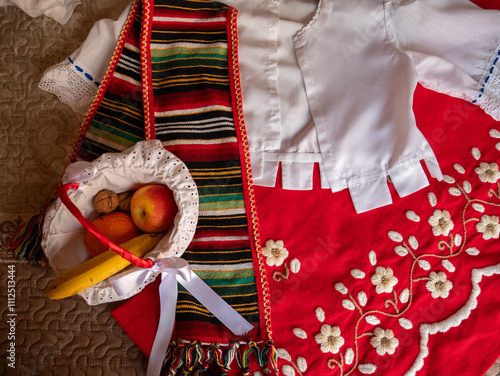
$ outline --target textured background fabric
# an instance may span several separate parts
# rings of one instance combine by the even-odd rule
[[[36,88],[44,70],[64,59],[80,45],[95,21],[103,17],[116,18],[127,5],[128,0],[105,0],[101,1],[87,1],[77,7],[69,22],[64,26],[45,16],[33,19],[16,7],[0,8],[0,151],[2,177],[0,181],[0,308],[2,316],[0,323],[0,375],[54,375],[57,369],[57,375],[145,375],[147,359],[110,316],[113,305],[89,306],[78,296],[59,301],[51,301],[45,297],[44,289],[55,276],[50,268],[14,263],[6,248],[15,228],[24,220],[37,213],[47,198],[54,194],[68,154],[81,124],[70,108],[61,103],[55,96]],[[16,370],[9,370],[6,359],[8,326],[6,321],[8,265],[15,265],[16,297]]]
[[[44,201],[54,193],[66,159],[78,130],[79,122],[68,106],[59,102],[56,97],[37,88],[38,80],[46,68],[62,60],[79,46],[96,20],[105,17],[117,17],[128,1],[119,0],[104,0],[97,2],[85,2],[77,7],[69,23],[63,26],[46,17],[33,19],[14,7],[0,9],[0,126],[1,145],[0,152],[3,174],[0,184],[0,306],[3,314],[0,323],[0,374],[9,374],[5,362],[7,330],[5,303],[7,299],[6,281],[10,265],[15,265],[17,326],[16,331],[17,373],[24,375],[52,375],[57,371],[57,375],[145,375],[147,360],[111,317],[110,312],[116,306],[108,305],[88,307],[81,298],[75,297],[59,301],[49,301],[42,292],[54,275],[51,270],[43,267],[12,263],[6,248],[13,231],[23,220],[37,213]],[[438,128],[434,135],[438,141],[447,135]],[[500,372],[497,364],[487,376],[496,376]],[[439,374],[448,375],[447,369],[441,369]],[[277,235],[270,228],[267,235]],[[284,215],[277,210],[272,216]],[[462,124],[454,120],[451,125]],[[302,271],[306,271],[303,259]],[[294,244],[286,245],[292,250]]]

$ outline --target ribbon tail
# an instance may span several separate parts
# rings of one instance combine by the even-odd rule
[[[177,275],[177,281],[187,290],[204,306],[216,317],[235,335],[240,336],[250,331],[255,328],[225,301],[200,278],[192,271],[190,282]]]
[[[134,267],[127,270],[118,273],[108,278],[108,280],[112,285],[115,291],[119,296],[123,296],[129,293],[136,288],[145,284],[148,279],[155,273],[149,269],[145,269]]]
[[[172,274],[162,274],[161,276],[162,280],[159,288],[160,304],[161,310],[160,315],[160,319],[154,342],[150,354],[147,372],[147,376],[158,376],[161,371],[167,350],[169,346],[173,331],[175,319],[178,292],[176,276]]]

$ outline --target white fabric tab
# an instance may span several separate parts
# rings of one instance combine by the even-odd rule
[[[282,183],[283,189],[294,190],[312,190],[313,186],[313,173],[314,163],[292,163],[282,162],[281,166],[282,168]]]
[[[429,185],[427,177],[419,161],[414,164],[407,167],[409,168],[400,169],[389,174],[396,190],[400,197],[404,197],[409,195]]]
[[[353,187],[349,187],[349,190],[356,212],[361,213],[380,207],[391,204],[392,202],[392,198],[387,183],[386,177],[375,180],[359,185]]]
[[[262,165],[263,167],[262,173],[261,177],[254,178],[254,184],[259,186],[270,187],[274,187],[276,182],[277,172],[278,172],[279,162],[275,162],[263,161]]]
[[[439,181],[443,180],[443,176],[441,170],[437,161],[434,155],[431,157],[426,157],[425,156],[424,161],[429,172],[431,176],[431,177],[435,178]]]
[[[329,189],[330,187],[330,186],[325,170],[324,166],[322,162],[319,162],[319,167],[321,183],[321,188],[325,189]]]

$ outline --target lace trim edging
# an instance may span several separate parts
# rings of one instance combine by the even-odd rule
[[[482,79],[481,82],[476,99],[471,102],[477,104],[487,113],[495,119],[495,120],[500,121],[500,45],[494,54]]]

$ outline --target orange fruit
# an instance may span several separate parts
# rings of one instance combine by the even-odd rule
[[[111,212],[111,213],[101,216],[92,221],[98,230],[110,240],[119,245],[120,244],[140,235],[140,231],[134,223],[130,215],[122,212]],[[88,230],[87,232],[84,241],[86,247],[92,257],[94,257],[108,250],[107,246],[100,242],[98,238]]]

